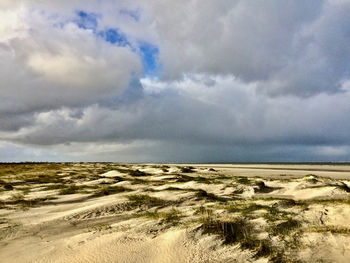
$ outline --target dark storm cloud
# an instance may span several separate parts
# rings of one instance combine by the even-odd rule
[[[350,40],[349,28],[350,24],[348,17],[350,9],[350,1],[280,1],[276,0],[267,2],[257,1],[178,1],[170,3],[166,1],[152,6],[156,13],[163,12],[170,5],[164,16],[155,16],[157,28],[161,37],[161,55],[166,71],[166,76],[170,78],[177,78],[189,72],[208,72],[212,74],[231,74],[246,82],[259,82],[259,89],[271,95],[293,94],[300,96],[309,96],[322,92],[339,92],[343,80],[349,78],[350,58],[349,46]]]

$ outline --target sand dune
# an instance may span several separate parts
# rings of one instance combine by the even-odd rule
[[[165,165],[128,165],[101,163],[82,163],[78,164],[46,164],[2,165],[0,172],[1,177],[0,208],[0,262],[234,262],[346,262],[350,255],[350,222],[348,218],[350,211],[350,170],[348,166],[278,165]]]

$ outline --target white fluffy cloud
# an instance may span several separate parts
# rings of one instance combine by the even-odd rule
[[[102,97],[119,94],[128,87],[132,78],[139,75],[141,71],[141,62],[139,56],[128,47],[113,45],[96,36],[93,31],[80,28],[73,22],[63,22],[58,18],[53,18],[36,10],[21,9],[14,11],[5,11],[0,14],[1,20],[6,21],[0,34],[0,58],[1,96],[0,111],[5,113],[30,111],[54,108],[65,106],[79,106],[85,103],[95,102]]]

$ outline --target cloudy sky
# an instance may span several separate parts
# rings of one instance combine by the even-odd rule
[[[350,161],[350,0],[271,0],[267,1],[225,0],[31,0],[22,1],[0,0],[0,161],[124,161],[147,162],[318,161]]]

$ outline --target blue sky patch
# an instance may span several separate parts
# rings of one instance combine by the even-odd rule
[[[150,43],[141,41],[137,43],[130,43],[128,39],[126,34],[122,32],[119,28],[106,28],[103,30],[98,30],[98,20],[100,17],[100,15],[93,13],[89,13],[79,9],[76,13],[78,17],[75,22],[80,28],[88,30],[92,30],[96,36],[101,38],[106,41],[114,45],[123,46],[129,46],[133,52],[138,53],[141,58],[143,64],[144,70],[146,75],[155,75],[159,73],[160,66],[158,63],[158,59],[159,51],[158,47]],[[138,21],[140,17],[140,12],[137,10],[121,10],[120,14],[129,16],[135,20]]]
[[[123,46],[130,45],[130,44],[127,39],[126,35],[121,32],[117,29],[109,28],[104,31],[101,31],[99,32],[99,36],[105,39],[105,41],[106,41],[112,44],[116,44],[120,46]]]
[[[146,75],[151,75],[155,73],[159,70],[159,65],[157,61],[158,60],[159,50],[155,45],[148,43],[144,42],[146,43],[141,43],[139,47],[140,53],[143,63]]]
[[[77,11],[78,19],[76,22],[79,27],[85,29],[89,29],[95,31],[98,25],[98,15],[93,13],[88,13],[81,10],[79,11]]]

